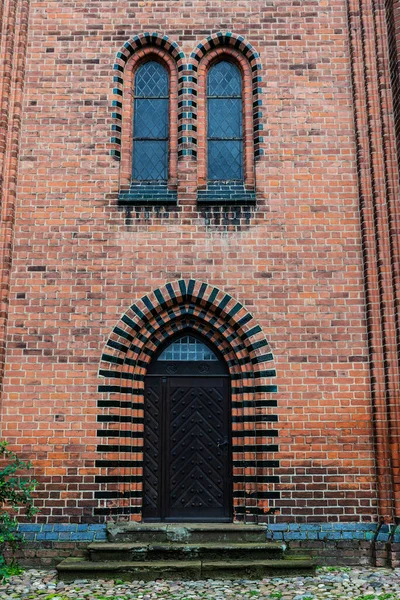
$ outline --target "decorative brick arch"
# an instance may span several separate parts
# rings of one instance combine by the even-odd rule
[[[199,43],[190,56],[192,67],[194,71],[199,72],[202,63],[205,57],[211,52],[215,52],[216,49],[229,49],[237,54],[237,61],[240,65],[239,57],[244,57],[250,67],[251,75],[251,84],[253,131],[254,147],[253,145],[254,156],[256,160],[263,155],[263,150],[261,146],[263,142],[260,132],[263,130],[263,125],[262,102],[261,97],[262,89],[261,64],[259,55],[250,43],[246,41],[244,37],[230,32],[222,32],[221,31],[212,34]]]
[[[211,50],[218,48],[229,48],[246,59],[250,67],[251,77],[253,148],[255,160],[263,155],[262,145],[263,139],[260,133],[263,129],[262,117],[261,84],[262,86],[261,67],[258,53],[242,36],[229,32],[218,32],[211,35],[199,43],[191,54],[189,62],[185,62],[185,55],[177,43],[170,40],[168,36],[157,32],[147,32],[134,36],[127,41],[117,53],[113,69],[113,94],[111,118],[111,147],[110,154],[117,160],[121,160],[122,126],[123,104],[122,100],[126,86],[126,66],[129,59],[137,53],[146,49],[161,49],[172,57],[178,70],[178,100],[177,104],[178,124],[178,140],[177,153],[178,159],[185,157],[197,158],[197,142],[198,120],[197,110],[198,94],[198,80],[197,75],[200,61]]]
[[[161,51],[162,54],[169,55],[173,60],[179,73],[184,69],[184,60],[185,56],[176,41],[171,41],[167,35],[163,35],[158,32],[145,32],[130,38],[117,53],[113,69],[113,94],[111,120],[111,149],[110,154],[117,160],[121,160],[121,155],[123,108],[123,103],[122,101],[126,87],[126,67],[131,58],[138,54],[143,54],[153,49],[154,52]]]
[[[104,380],[99,387],[100,392],[98,422],[104,424],[97,434],[102,439],[96,450],[103,454],[95,463],[102,473],[96,476],[96,482],[105,488],[94,493],[100,504],[95,513],[101,515],[129,514],[140,520],[142,497],[143,429],[144,381],[148,366],[161,344],[178,331],[194,331],[206,337],[220,352],[225,360],[231,376],[232,388],[232,442],[233,446],[234,506],[235,519],[253,521],[266,514],[275,511],[275,503],[280,493],[273,488],[280,481],[272,472],[279,465],[277,460],[271,460],[271,454],[279,450],[273,439],[277,436],[277,430],[271,428],[277,417],[269,411],[277,402],[270,396],[278,390],[272,381],[276,375],[272,353],[261,329],[249,312],[228,294],[213,286],[194,280],[180,280],[166,285],[143,297],[125,313],[107,341],[101,361],[99,374]]]

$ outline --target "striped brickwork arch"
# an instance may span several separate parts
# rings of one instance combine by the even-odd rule
[[[121,144],[123,105],[125,66],[131,57],[143,50],[151,48],[160,49],[168,53],[175,62],[179,73],[186,71],[186,66],[184,63],[185,56],[176,41],[171,41],[169,37],[158,32],[145,32],[132,37],[127,41],[117,53],[113,69],[113,94],[111,120],[111,155],[117,160],[121,160]],[[179,88],[184,88],[184,82],[179,78]],[[179,115],[184,112],[182,106],[178,113],[178,118],[184,118]],[[180,98],[186,93],[179,89],[178,93]]]
[[[231,48],[239,53],[248,61],[252,74],[252,103],[253,119],[254,153],[256,159],[263,155],[262,145],[263,141],[262,134],[263,127],[262,102],[261,98],[262,92],[261,64],[258,53],[241,35],[237,35],[231,32],[218,32],[211,35],[198,44],[190,56],[190,60],[185,63],[185,55],[176,42],[158,32],[146,32],[134,36],[127,41],[117,53],[113,69],[113,94],[111,120],[111,155],[117,160],[121,160],[121,143],[125,68],[128,61],[133,55],[144,49],[152,48],[160,48],[166,51],[176,62],[179,76],[178,83],[178,159],[187,156],[197,157],[198,109],[198,75],[199,65],[202,59],[209,51],[219,47]]]
[[[263,143],[262,133],[263,127],[262,98],[262,79],[261,72],[262,68],[259,55],[251,44],[245,40],[243,36],[230,32],[223,32],[219,31],[209,36],[199,43],[190,56],[190,61],[188,66],[197,74],[201,61],[208,53],[218,48],[229,48],[234,50],[241,54],[248,62],[250,66],[252,74],[252,99],[253,121],[254,149],[254,155],[256,160],[263,155],[262,143]]]
[[[258,516],[274,511],[280,493],[274,489],[279,481],[273,470],[280,465],[275,457],[278,447],[276,443],[277,430],[274,425],[278,419],[271,409],[277,405],[273,397],[277,389],[273,381],[276,374],[271,350],[261,328],[244,306],[216,287],[194,280],[180,280],[168,284],[143,297],[129,308],[111,334],[101,359],[98,410],[99,436],[96,482],[99,490],[95,493],[100,505],[94,513],[101,515],[132,514],[133,518],[140,519],[142,496],[144,405],[144,379],[149,365],[158,348],[171,336],[180,331],[192,331],[204,336],[219,350],[225,360],[231,376],[232,404],[233,494],[235,519],[255,521]]]

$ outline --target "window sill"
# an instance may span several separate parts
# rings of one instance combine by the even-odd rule
[[[169,189],[166,182],[144,182],[132,183],[129,189],[125,190],[120,190],[118,197],[118,201],[119,205],[156,205],[177,204],[177,191]]]
[[[223,182],[213,183],[209,182],[206,189],[198,191],[197,200],[198,204],[225,204],[229,205],[246,204],[256,204],[256,195],[254,190],[247,190],[243,183],[233,182]]]

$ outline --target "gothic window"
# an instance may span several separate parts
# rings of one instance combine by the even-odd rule
[[[134,82],[133,140],[132,163],[132,181],[152,181],[156,182],[167,181],[168,177],[169,92],[169,78],[167,68],[155,61],[149,61],[139,66],[136,72]]]
[[[208,72],[207,83],[207,148],[208,164],[207,169],[209,181],[243,181],[243,155],[242,98],[242,78],[238,67],[232,63],[224,60],[212,66]]]

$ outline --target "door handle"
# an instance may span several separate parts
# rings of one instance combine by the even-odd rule
[[[220,448],[224,446],[227,446],[228,444],[228,440],[227,435],[223,440],[222,442],[218,441],[217,444],[218,447]]]

